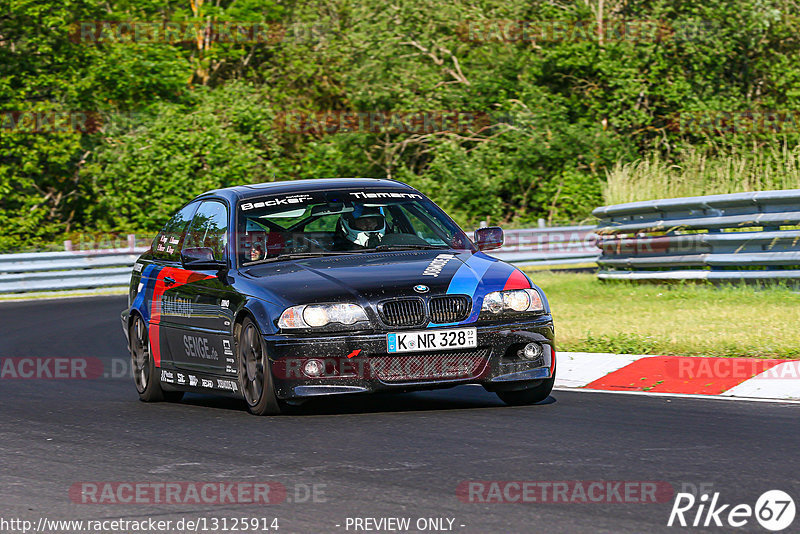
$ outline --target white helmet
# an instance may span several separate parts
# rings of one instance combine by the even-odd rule
[[[365,247],[373,236],[380,240],[386,232],[386,223],[384,215],[379,208],[373,207],[365,207],[361,205],[357,205],[354,211],[350,213],[346,213],[340,216],[339,223],[341,231],[348,240],[358,245]]]

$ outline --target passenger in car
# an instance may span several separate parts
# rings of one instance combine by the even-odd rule
[[[264,251],[262,246],[258,243],[254,243],[251,247],[250,254],[250,261],[257,261],[263,259],[264,255]]]

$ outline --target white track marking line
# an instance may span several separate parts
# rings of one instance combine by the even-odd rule
[[[559,387],[581,387],[586,385],[643,358],[654,357],[650,355],[642,355],[575,352],[557,352],[556,359],[557,363],[556,380],[555,384]]]
[[[755,376],[746,380],[721,394],[723,396],[754,397],[776,399],[800,399],[800,361],[787,361],[770,368]]]
[[[787,404],[795,404],[800,405],[800,400],[769,398],[756,398],[713,395],[689,394],[637,391],[598,390],[594,389],[563,387],[554,387],[554,390],[569,392],[581,392],[611,394],[647,396],[684,398],[714,400],[755,402]]]

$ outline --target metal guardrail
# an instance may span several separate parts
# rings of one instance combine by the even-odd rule
[[[717,195],[636,202],[597,208],[592,212],[600,221],[596,231],[602,255],[597,261],[599,279],[664,280],[735,280],[800,279],[800,190],[779,190],[759,192]]]
[[[800,189],[645,201],[598,208],[592,212],[600,221],[598,226],[574,226],[507,230],[504,247],[490,255],[520,266],[553,266],[598,263],[600,279],[668,280],[687,279],[727,280],[734,279],[800,279]],[[101,250],[11,254],[0,255],[0,294],[128,286],[132,264],[147,247],[135,247],[135,236],[128,236],[128,248]]]
[[[132,267],[137,258],[148,247],[134,247],[135,240],[129,240],[131,247],[119,249],[10,254],[0,255],[0,294],[8,294],[47,291],[128,287]],[[535,265],[562,265],[594,263],[599,254],[594,242],[593,226],[572,226],[515,230],[506,231],[506,245],[493,256],[522,266]]]
[[[0,255],[0,294],[79,289],[89,289],[126,286],[130,283],[131,269],[136,259],[147,247],[121,250],[115,249],[105,250],[10,254]]]
[[[552,227],[506,230],[504,244],[501,249],[489,252],[489,255],[519,266],[550,266],[584,264],[594,264],[600,254],[596,244],[595,226],[567,226],[563,227]]]

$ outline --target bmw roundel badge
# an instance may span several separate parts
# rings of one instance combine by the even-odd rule
[[[429,291],[429,287],[421,284],[419,285],[414,286],[414,290],[419,293],[426,293]]]

